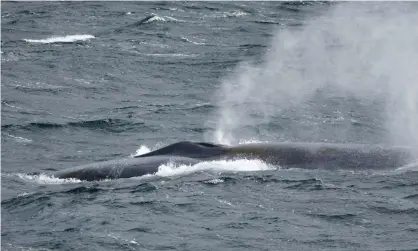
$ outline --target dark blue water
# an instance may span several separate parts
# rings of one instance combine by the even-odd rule
[[[356,11],[342,3],[217,2],[1,2],[1,146],[1,250],[363,250],[418,250],[418,173],[416,167],[394,167],[390,170],[309,170],[271,166],[256,160],[217,161],[190,166],[163,165],[156,175],[127,179],[92,182],[56,179],[49,174],[53,171],[93,162],[130,156],[181,140],[238,142],[259,141],[311,141],[406,144],[418,138],[414,124],[417,109],[416,66],[418,56],[415,5],[399,6],[394,2],[383,7],[389,12],[382,12],[381,3],[358,3]],[[363,18],[376,15],[377,19]]]

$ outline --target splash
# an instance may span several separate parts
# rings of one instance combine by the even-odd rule
[[[158,172],[154,175],[163,177],[174,176],[187,175],[192,173],[204,171],[221,172],[244,172],[261,171],[274,170],[278,167],[271,166],[260,160],[254,159],[255,160],[245,159],[240,159],[238,160],[224,160],[203,162],[193,165],[176,165],[172,163],[160,166]]]
[[[51,37],[44,39],[22,39],[25,41],[29,43],[40,43],[44,44],[55,43],[70,43],[78,41],[84,41],[89,40],[95,38],[95,36],[91,35],[68,35],[66,36],[57,36]]]
[[[239,159],[237,160],[225,160],[207,161],[203,162],[193,165],[181,165],[174,163],[169,163],[159,166],[157,173],[150,175],[146,175],[139,177],[133,177],[136,179],[146,179],[152,177],[163,177],[180,176],[187,175],[193,173],[205,171],[220,172],[246,172],[257,171],[276,170],[278,166],[273,166],[266,163],[260,160],[256,159]],[[157,144],[152,148],[142,145],[136,152],[132,157],[144,154],[161,147],[161,144]],[[251,140],[249,141],[240,141],[240,143],[250,143],[261,142],[257,140]]]
[[[243,62],[228,76],[223,80],[218,96],[220,109],[215,113],[216,123],[214,134],[205,136],[210,140],[226,144],[235,143],[240,140],[252,138],[259,139],[263,137],[262,125],[272,125],[286,111],[293,110],[291,123],[309,125],[291,131],[301,140],[306,140],[310,134],[314,134],[328,122],[319,118],[317,123],[306,123],[318,117],[324,117],[320,110],[309,104],[313,100],[323,106],[337,99],[339,107],[350,107],[349,100],[356,99],[361,106],[356,112],[367,110],[372,105],[378,108],[371,116],[376,117],[386,132],[381,140],[399,145],[418,146],[418,90],[416,65],[418,65],[418,14],[415,6],[408,3],[397,3],[367,2],[365,3],[340,3],[331,5],[322,15],[306,21],[306,25],[299,27],[281,26],[275,35],[268,50],[260,62]],[[344,132],[353,128],[358,121],[345,118],[350,116],[347,110],[342,112],[331,106],[331,113],[338,113],[339,121],[333,123],[341,125],[338,132],[330,140],[346,141],[348,136]],[[286,139],[287,135],[277,135],[281,139]],[[364,114],[370,121],[370,114]],[[321,95],[319,101],[314,99]]]
[[[148,147],[144,145],[142,145],[136,150],[135,154],[131,154],[131,157],[139,156],[140,155],[145,154],[151,151],[152,150]]]
[[[27,174],[21,173],[17,173],[16,176],[26,181],[33,182],[40,184],[60,184],[75,183],[79,183],[83,181],[76,179],[72,178],[68,179],[64,179],[56,178],[56,177],[44,174],[34,175]]]

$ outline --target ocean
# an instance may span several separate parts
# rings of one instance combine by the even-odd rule
[[[1,2],[1,250],[418,250],[418,165],[414,163],[402,167],[347,170],[338,168],[327,171],[316,165],[308,169],[271,165],[255,159],[222,160],[200,163],[194,166],[167,164],[161,166],[156,174],[133,178],[90,182],[55,178],[51,172],[89,163],[135,156],[181,140],[234,144],[253,142],[326,142],[398,145],[418,149],[418,88],[416,67],[418,63],[418,4],[413,2],[203,2],[187,1],[165,2],[83,2]]]

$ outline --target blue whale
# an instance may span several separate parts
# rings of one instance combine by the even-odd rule
[[[258,159],[270,164],[285,167],[338,169],[378,169],[393,168],[409,164],[413,159],[409,149],[401,147],[390,147],[375,145],[320,143],[297,143],[293,142],[271,143],[254,143],[231,146],[201,142],[181,141],[148,153],[130,158],[94,163],[59,171],[53,174],[57,178],[73,178],[90,181],[96,180],[126,178],[141,176],[158,172],[158,168],[163,164],[172,163],[187,165],[193,165],[205,161],[226,159],[228,160],[241,158]]]

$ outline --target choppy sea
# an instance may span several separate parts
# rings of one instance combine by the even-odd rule
[[[227,144],[258,142],[299,141],[406,145],[414,149],[418,144],[418,29],[418,4],[399,2],[208,2],[181,1],[175,2],[16,2],[2,1],[1,6],[1,250],[418,250],[418,169],[416,164],[386,170],[341,170],[303,169],[272,166],[257,160],[213,161],[190,166],[162,165],[155,175],[126,179],[89,182],[54,178],[50,172],[88,163],[133,156],[182,140],[205,141]]]

